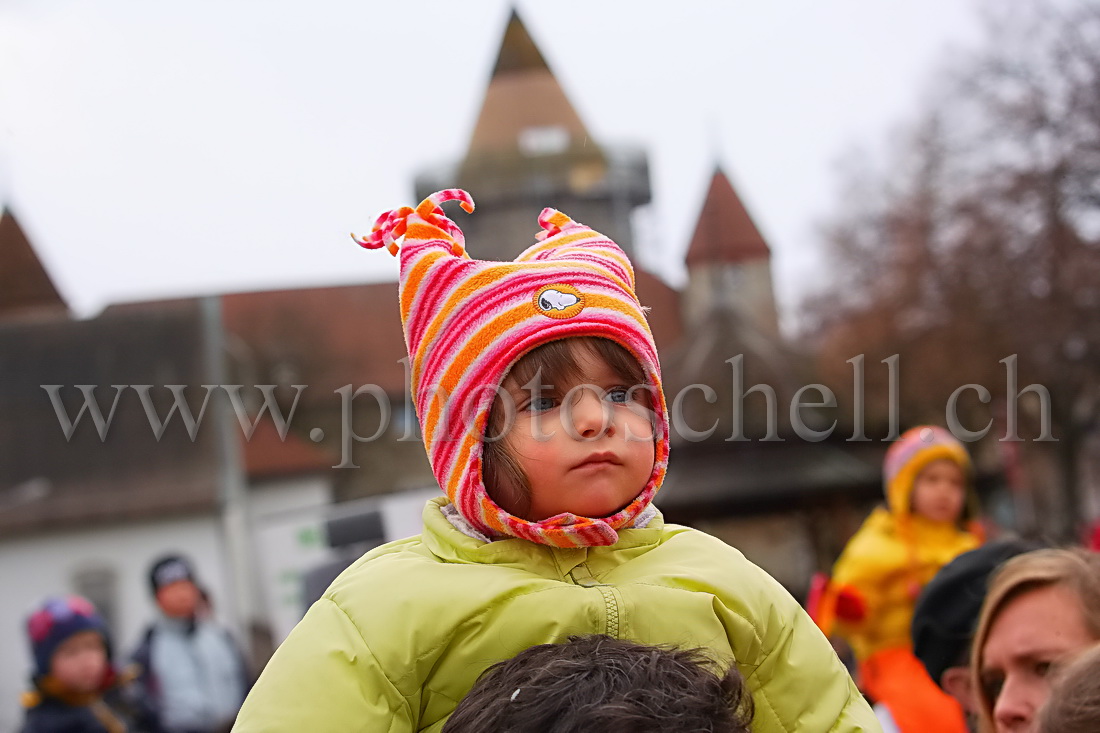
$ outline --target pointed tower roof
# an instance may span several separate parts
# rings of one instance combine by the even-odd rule
[[[753,260],[770,258],[770,250],[729,180],[720,167],[716,167],[710,186],[685,258],[687,266],[721,263],[740,263]]]
[[[536,46],[514,8],[513,7],[509,19],[491,78],[511,72],[535,70],[549,71],[549,67],[537,46]]]
[[[589,134],[515,10],[513,9],[506,28],[499,53],[468,149],[468,155],[515,150],[521,146],[521,135],[526,131],[547,131],[542,141],[552,146],[581,145]],[[538,134],[528,138],[535,146],[540,144]]]
[[[29,309],[58,309],[67,312],[67,305],[56,288],[15,217],[8,209],[4,207],[0,220],[0,316]]]

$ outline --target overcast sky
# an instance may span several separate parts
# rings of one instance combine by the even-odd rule
[[[512,2],[397,2],[218,0],[167,3],[144,0],[0,0],[0,198],[14,210],[63,294],[81,316],[92,315],[109,302],[230,291],[349,283],[396,278],[395,260],[354,246],[347,233],[368,231],[376,213],[411,201],[414,173],[461,157],[468,143]],[[515,5],[592,135],[600,142],[638,144],[649,150],[654,193],[642,263],[678,285],[683,279],[682,258],[715,162],[721,161],[771,247],[780,303],[787,311],[823,274],[815,228],[837,199],[836,163],[856,146],[877,147],[918,108],[934,70],[955,49],[975,46],[981,37],[977,6],[970,0],[816,0],[655,2],[635,0],[528,0]]]

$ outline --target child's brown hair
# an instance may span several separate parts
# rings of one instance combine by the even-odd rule
[[[722,670],[701,650],[680,650],[663,646],[651,646],[601,635],[570,637],[566,643],[537,645],[488,668],[459,704],[443,728],[443,733],[480,733],[484,731],[578,733],[644,733],[652,731],[691,731],[695,733],[748,733],[754,713],[754,704],[745,682],[733,664]]]

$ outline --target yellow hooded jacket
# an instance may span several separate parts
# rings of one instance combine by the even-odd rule
[[[933,461],[947,459],[958,463],[969,479],[971,463],[964,447],[944,430],[925,427],[907,431],[888,452],[885,469],[887,508],[880,507],[873,511],[849,542],[835,565],[831,585],[835,593],[847,593],[863,602],[864,612],[861,619],[837,617],[835,631],[850,643],[858,660],[863,661],[879,650],[893,648],[911,648],[911,625],[916,598],[920,591],[942,567],[960,554],[980,545],[979,536],[952,523],[934,522],[911,512],[911,497],[915,479],[922,469]],[[974,506],[971,491],[967,504]]]
[[[603,633],[644,643],[706,648],[722,660],[735,659],[755,702],[754,732],[761,733],[879,731],[875,716],[824,637],[797,603],[780,585],[733,548],[701,532],[664,523],[659,514],[644,528],[620,530],[620,540],[613,546],[558,548],[514,538],[485,543],[458,532],[441,513],[442,498],[427,503],[423,535],[377,547],[342,574],[277,650],[245,702],[233,729],[235,733],[438,732],[461,698],[487,667],[536,644],[564,641],[569,635]]]

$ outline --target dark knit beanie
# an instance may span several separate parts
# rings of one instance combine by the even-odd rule
[[[52,598],[45,600],[27,619],[27,631],[36,666],[36,675],[40,676],[49,674],[52,658],[59,645],[77,633],[85,631],[97,631],[103,638],[105,647],[110,655],[108,631],[105,622],[88,600],[79,596],[70,596],[62,598]]]
[[[167,555],[156,561],[151,567],[149,577],[151,590],[154,595],[163,587],[177,581],[184,580],[195,582],[195,575],[190,563],[180,555]]]
[[[915,656],[922,662],[932,679],[939,685],[944,671],[950,667],[966,665],[972,639],[987,589],[989,578],[999,566],[1014,556],[1040,548],[1040,545],[1019,540],[1004,540],[990,543],[960,555],[941,569],[923,590],[916,603],[911,630]]]

